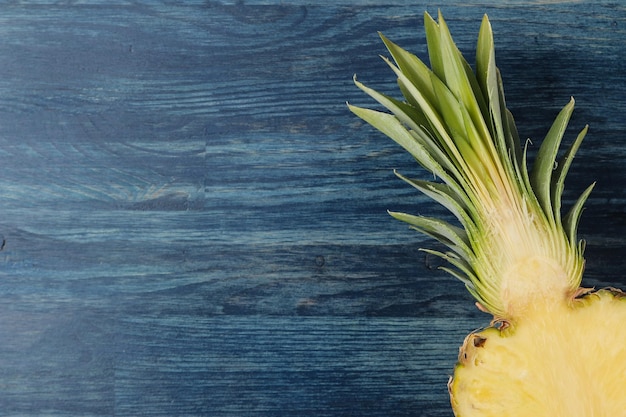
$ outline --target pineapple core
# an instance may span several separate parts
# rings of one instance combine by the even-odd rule
[[[568,282],[566,271],[554,260],[544,256],[536,255],[521,260],[515,263],[508,271],[503,274],[500,291],[500,298],[510,321],[522,317],[526,317],[535,310],[548,311],[554,306],[558,306],[566,303],[567,297],[571,292]]]

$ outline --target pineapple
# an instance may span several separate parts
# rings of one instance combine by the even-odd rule
[[[577,228],[583,206],[594,185],[590,184],[564,216],[561,205],[565,179],[575,154],[587,131],[586,126],[563,153],[558,151],[574,107],[573,99],[560,111],[538,150],[530,170],[527,161],[527,143],[520,142],[512,115],[506,107],[500,74],[496,66],[492,29],[487,16],[483,18],[478,37],[475,68],[470,67],[455,45],[441,13],[436,21],[426,13],[424,21],[431,69],[417,57],[380,35],[393,60],[383,58],[395,73],[403,99],[398,100],[369,88],[355,79],[356,85],[390,112],[385,112],[348,105],[351,111],[398,143],[439,180],[431,181],[397,176],[446,207],[459,220],[455,224],[435,218],[395,212],[391,215],[443,243],[448,251],[423,250],[446,260],[450,267],[443,268],[462,281],[476,300],[478,308],[494,316],[489,328],[468,335],[460,350],[458,362],[448,385],[453,410],[456,416],[610,417],[626,416],[626,298],[620,290],[609,288],[596,291],[580,287],[584,268],[584,242],[577,239]]]

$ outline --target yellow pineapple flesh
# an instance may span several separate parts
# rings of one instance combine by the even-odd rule
[[[584,242],[577,238],[577,228],[583,206],[594,185],[588,187],[564,216],[560,211],[565,179],[575,154],[587,131],[584,127],[565,152],[560,152],[560,145],[574,107],[573,98],[559,113],[537,152],[532,169],[527,168],[527,146],[520,143],[514,120],[505,103],[501,76],[495,64],[495,52],[491,25],[486,15],[479,30],[475,68],[467,63],[453,41],[446,23],[440,12],[438,22],[425,13],[426,36],[431,69],[418,58],[381,35],[394,61],[384,58],[396,75],[403,98],[399,100],[378,92],[355,80],[357,86],[387,109],[390,113],[348,105],[355,114],[398,143],[440,181],[429,181],[398,176],[447,208],[456,218],[458,225],[436,218],[393,212],[389,214],[443,243],[449,250],[445,252],[423,249],[448,261],[452,268],[443,268],[461,280],[476,299],[478,308],[493,315],[491,327],[468,335],[460,350],[459,360],[448,386],[453,410],[458,417],[523,417],[607,417],[626,416],[626,296],[618,289],[587,290],[581,287],[584,264]]]
[[[569,303],[561,303],[528,314],[513,327],[501,329],[493,327],[468,335],[460,351],[459,360],[449,386],[452,405],[457,417],[520,417],[524,416],[605,417],[626,415],[626,342],[623,329],[626,322],[626,298],[619,292],[606,289],[588,294]]]

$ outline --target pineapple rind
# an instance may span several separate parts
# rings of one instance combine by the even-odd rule
[[[613,417],[623,415],[626,409],[626,386],[623,379],[626,374],[626,299],[621,291],[612,288],[588,293],[567,305],[556,305],[548,312],[539,311],[514,327],[490,328],[469,335],[460,350],[459,360],[449,386],[452,407],[457,417],[524,417],[528,416],[539,417],[565,416],[572,417]]]

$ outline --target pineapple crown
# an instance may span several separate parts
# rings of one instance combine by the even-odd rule
[[[515,316],[517,305],[508,298],[531,298],[537,296],[522,280],[528,278],[521,271],[528,260],[545,265],[535,270],[539,276],[538,285],[556,286],[572,297],[578,289],[582,278],[584,242],[577,240],[577,228],[583,206],[594,185],[584,191],[565,216],[560,213],[565,179],[575,154],[587,131],[586,125],[562,156],[558,157],[560,145],[574,107],[573,99],[560,111],[538,150],[531,171],[527,167],[527,141],[522,147],[511,112],[506,107],[501,76],[496,65],[492,28],[487,15],[483,18],[478,37],[475,70],[465,60],[455,44],[440,11],[437,22],[427,13],[423,15],[431,69],[417,57],[380,35],[393,60],[382,57],[396,75],[403,100],[398,100],[369,88],[355,79],[357,86],[387,109],[390,113],[348,105],[351,111],[399,144],[441,182],[408,178],[397,173],[400,178],[447,208],[460,221],[460,227],[440,219],[395,212],[390,215],[443,243],[449,250],[445,252],[423,249],[444,259],[453,267],[442,268],[462,281],[481,306],[498,318],[506,319]]]

